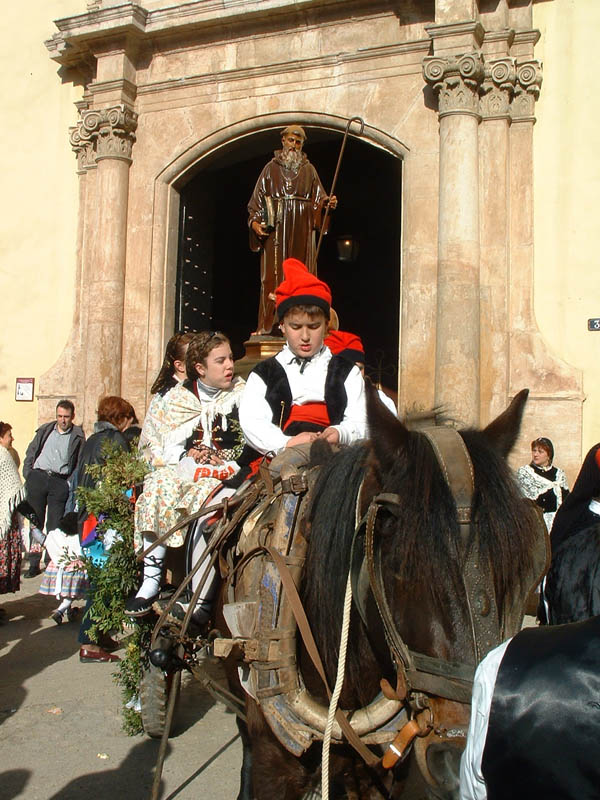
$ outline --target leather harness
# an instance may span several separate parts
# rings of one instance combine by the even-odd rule
[[[394,690],[385,679],[382,684],[385,695],[407,702],[414,716],[401,730],[384,757],[383,765],[389,768],[406,755],[415,736],[426,736],[433,727],[433,713],[423,692],[466,705],[470,704],[474,669],[473,664],[457,663],[415,652],[407,646],[396,626],[385,593],[382,568],[382,549],[376,537],[376,519],[382,508],[396,515],[403,499],[396,493],[382,492],[371,498],[367,511],[355,529],[351,560],[353,599],[367,628],[366,600],[369,588],[372,592],[397,671],[397,684]],[[499,615],[489,569],[483,569],[479,555],[479,540],[477,529],[471,530],[471,509],[474,486],[473,467],[462,437],[455,429],[438,427],[423,430],[436,456],[456,504],[461,542],[465,556],[463,575],[471,632],[474,665],[501,640]],[[427,708],[430,718],[422,726],[416,719]]]

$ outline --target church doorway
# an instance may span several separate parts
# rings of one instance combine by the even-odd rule
[[[178,330],[222,330],[231,337],[235,358],[244,356],[243,343],[256,328],[259,290],[259,255],[249,250],[246,206],[261,170],[279,146],[279,131],[269,129],[236,141],[197,163],[195,174],[180,188],[179,240],[175,321]],[[349,137],[336,187],[339,208],[333,213],[330,229],[320,248],[318,275],[331,286],[334,307],[339,317],[340,329],[360,334],[366,349],[368,375],[396,391],[399,339],[399,310],[401,235],[401,159],[363,140]],[[342,139],[341,133],[307,126],[306,154],[318,172],[326,191],[330,189]]]

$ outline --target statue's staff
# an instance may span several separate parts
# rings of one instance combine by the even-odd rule
[[[331,187],[328,197],[331,198],[334,194],[335,187],[337,180],[344,151],[351,124],[356,121],[360,126],[357,136],[362,136],[364,129],[364,121],[361,117],[355,116],[348,120],[346,127]],[[316,268],[318,256],[326,225],[329,212],[329,201],[325,207],[325,211],[320,229],[320,233],[316,250],[314,263],[316,272]]]

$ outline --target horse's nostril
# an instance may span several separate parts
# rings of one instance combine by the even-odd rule
[[[429,771],[439,788],[449,797],[458,797],[460,766],[460,760],[462,753],[462,749],[457,746],[446,743],[433,743],[427,749],[426,758]]]

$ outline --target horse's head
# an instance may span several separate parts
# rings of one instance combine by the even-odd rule
[[[519,392],[505,412],[482,431],[468,430],[442,435],[410,430],[380,403],[373,388],[368,388],[368,416],[372,442],[362,494],[371,504],[371,535],[367,529],[365,550],[370,553],[369,576],[372,596],[368,613],[380,616],[397,663],[405,663],[398,671],[397,685],[416,710],[419,704],[430,706],[420,717],[433,725],[428,735],[416,740],[415,749],[420,766],[436,797],[453,797],[458,789],[458,764],[469,717],[468,684],[464,679],[485,653],[516,631],[521,622],[524,600],[543,570],[545,550],[537,513],[522,497],[505,460],[516,440],[528,391]],[[453,684],[462,683],[462,690],[453,690]]]

